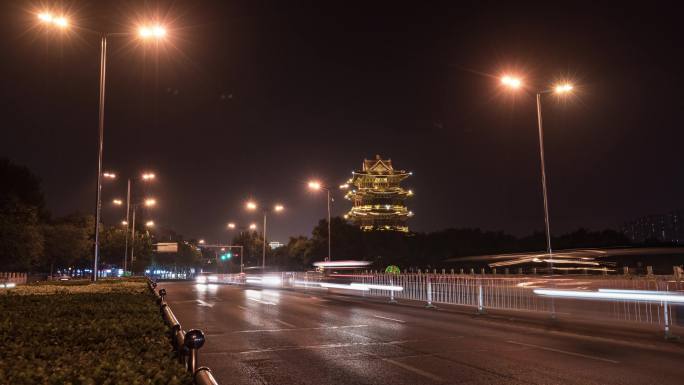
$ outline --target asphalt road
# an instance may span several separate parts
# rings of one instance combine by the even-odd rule
[[[684,343],[666,342],[656,334],[613,333],[606,324],[600,328],[578,329],[541,322],[509,319],[505,317],[477,316],[444,308],[433,310],[407,305],[394,305],[375,300],[326,293],[252,288],[224,285],[200,285],[185,283],[160,283],[168,292],[167,301],[185,329],[200,328],[206,333],[207,341],[199,354],[200,365],[209,366],[220,384],[493,384],[684,384]]]

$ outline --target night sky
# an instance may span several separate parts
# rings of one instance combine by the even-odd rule
[[[660,213],[684,206],[683,143],[684,77],[679,13],[666,7],[652,8],[548,2],[544,5],[429,4],[425,2],[356,2],[168,1],[67,1],[47,3],[65,6],[75,24],[116,32],[132,31],[145,14],[167,22],[169,38],[157,47],[140,43],[133,35],[109,39],[104,165],[121,177],[103,186],[104,222],[114,224],[124,214],[108,202],[125,194],[125,176],[150,170],[159,176],[147,193],[156,197],[160,205],[146,217],[189,237],[228,240],[227,221],[245,225],[260,219],[243,211],[244,202],[250,197],[264,203],[283,203],[287,210],[269,221],[269,238],[287,242],[287,235],[308,235],[316,222],[325,216],[325,195],[307,192],[306,181],[314,176],[336,187],[365,159],[379,154],[393,160],[395,167],[415,173],[405,184],[417,193],[408,207],[417,215],[409,222],[412,230],[429,231],[452,227],[478,227],[521,235],[544,229],[534,97],[524,93],[513,94],[500,88],[497,77],[505,72],[521,74],[532,88],[543,88],[560,79],[571,79],[578,85],[576,94],[563,100],[550,95],[543,101],[552,232],[559,233],[578,228],[618,228],[622,222],[645,214]],[[35,13],[41,2],[3,1],[0,10],[0,155],[28,166],[42,178],[49,208],[54,215],[93,211],[96,167],[99,38],[77,31],[50,34],[36,25]],[[336,190],[335,215],[342,215],[351,206]]]

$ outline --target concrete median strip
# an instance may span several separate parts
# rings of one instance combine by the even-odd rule
[[[618,361],[600,357],[582,354],[553,348],[547,347],[531,344],[524,343],[508,340],[507,343],[538,349],[548,351],[569,355],[594,360],[606,362],[616,364],[621,363]]]

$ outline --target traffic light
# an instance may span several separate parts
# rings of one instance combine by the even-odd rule
[[[222,254],[220,258],[223,261],[225,261],[231,258],[232,257],[232,253],[231,252],[227,252],[229,253]]]

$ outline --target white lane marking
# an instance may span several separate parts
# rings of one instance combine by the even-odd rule
[[[240,309],[244,311],[248,310],[248,308],[240,305],[236,306]]]
[[[392,359],[386,358],[379,358],[384,362],[386,362],[402,368],[409,371],[422,376],[430,379],[436,382],[445,382],[442,378],[438,376],[428,372],[412,366]]]
[[[345,343],[340,343],[316,345],[294,346],[289,346],[269,348],[237,352],[234,354],[249,354],[296,350],[323,349],[342,348],[346,347],[363,346],[392,345],[405,344],[403,343],[414,342],[411,340],[396,340],[398,341],[378,342],[367,342]],[[220,354],[224,352],[214,352]]]
[[[292,328],[296,328],[296,326],[290,323],[277,319],[274,320],[274,321],[282,325]]]
[[[407,322],[402,320],[386,317],[385,317],[377,315],[373,315],[373,317],[386,320],[402,323],[403,323]]]
[[[254,298],[248,297],[247,299],[260,303],[268,305],[275,305],[275,303],[267,301],[260,300],[256,298]]]
[[[505,342],[518,345],[535,348],[542,350],[555,352],[569,355],[579,357],[595,360],[616,364],[618,364],[621,362],[605,358],[578,353],[547,347],[531,344],[523,343],[509,340]]]
[[[284,329],[266,329],[248,330],[234,331],[231,333],[248,333],[271,332],[293,331],[316,330],[331,330],[338,329],[357,328],[368,327],[368,325],[347,325],[343,326],[338,326],[316,327],[306,328]]]
[[[210,308],[214,306],[214,304],[213,303],[209,303],[199,299],[196,300],[199,306],[210,307]]]

